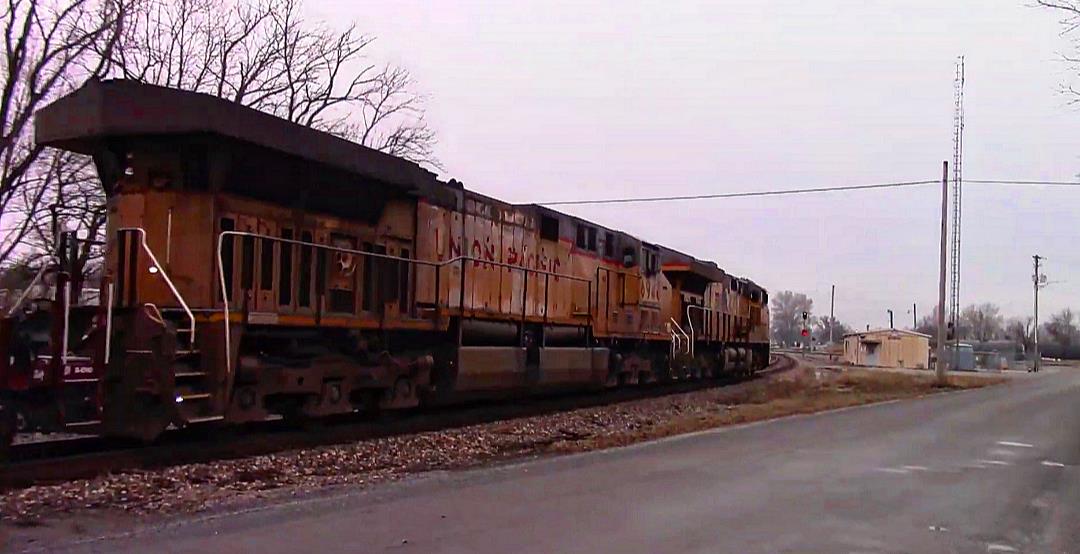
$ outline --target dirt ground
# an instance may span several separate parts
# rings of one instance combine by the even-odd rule
[[[139,519],[200,512],[342,486],[362,486],[427,471],[467,468],[521,457],[576,452],[613,447],[712,428],[791,415],[996,384],[1006,380],[1000,377],[950,376],[948,383],[939,386],[931,376],[859,370],[828,370],[802,365],[793,371],[736,385],[453,429],[284,452],[249,458],[122,473],[52,485],[42,485],[0,494],[0,526],[32,527],[83,518],[115,517]]]

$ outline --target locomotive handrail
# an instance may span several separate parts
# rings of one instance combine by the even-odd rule
[[[226,373],[226,393],[230,392],[232,385],[231,379],[232,371],[231,363],[232,357],[230,323],[229,301],[227,288],[225,280],[224,267],[222,256],[223,238],[230,231],[226,231],[219,234],[216,249],[216,253],[217,271],[219,276],[223,310],[224,343],[225,351]]]
[[[671,338],[671,344],[669,350],[670,356],[673,361],[676,355],[676,350],[677,346],[681,341],[680,337],[677,335],[672,327],[669,322],[668,327],[669,334]]]
[[[482,265],[489,265],[511,269],[515,269],[537,274],[548,275],[558,278],[587,283],[589,279],[566,274],[558,273],[501,262],[486,260],[470,256],[459,256],[440,262],[436,262],[412,258],[408,258],[324,244],[315,243],[242,231],[222,231],[219,235],[218,247],[220,252],[220,248],[226,235],[233,236],[266,239],[284,243],[306,246],[375,258],[414,263],[430,267],[442,267],[465,261],[472,261]]]
[[[216,261],[223,308],[226,369],[226,378],[230,377],[232,373],[231,333],[229,328],[230,316],[228,285],[225,281],[224,264],[222,253],[225,237],[247,237],[272,241],[380,259],[411,263],[436,269],[436,278],[440,268],[460,263],[462,267],[462,283],[465,277],[465,265],[468,261],[525,272],[526,280],[529,273],[545,276],[545,283],[549,277],[590,284],[591,289],[591,280],[586,278],[529,268],[502,262],[490,261],[470,256],[459,256],[440,262],[408,258],[336,246],[242,231],[230,231],[219,232],[216,250]],[[459,309],[464,313],[464,285],[460,291]],[[591,290],[586,293],[589,304],[589,319],[592,320]],[[523,286],[522,306],[524,311],[527,293]],[[440,290],[435,290],[435,300],[438,305]],[[545,319],[547,314],[547,303],[545,298]],[[185,311],[192,314],[185,304]],[[192,320],[194,328],[194,316]]]
[[[106,316],[105,341],[104,364],[108,365],[111,354],[111,338],[113,319],[114,297],[114,284],[110,281],[107,288],[108,294],[108,300]]]
[[[690,334],[696,341],[696,334],[691,315],[691,310],[696,309],[700,310],[704,313],[723,314],[723,312],[715,308],[697,305],[688,304],[686,310],[687,321],[690,329]],[[693,357],[695,348],[694,340],[691,340],[690,353]]]
[[[500,262],[490,261],[470,256],[458,256],[442,262],[435,264],[441,266],[447,265],[461,261],[472,261],[482,265],[492,265],[509,269],[516,269],[541,275],[547,275],[552,277],[585,283],[591,282],[590,279],[575,276],[536,269]]]
[[[671,323],[678,332],[686,339],[689,344],[690,341],[690,337],[682,328],[677,322],[674,318],[669,318]],[[684,354],[690,354],[690,349],[688,345],[684,350]],[[680,345],[682,340],[680,339]]]
[[[690,353],[691,357],[694,357],[695,344],[696,340],[696,332],[694,328],[692,319],[691,314],[691,309],[695,306],[688,303],[686,311],[687,321],[690,332]]]
[[[13,316],[29,295],[33,289],[41,279],[49,267],[49,262],[53,260],[54,256],[46,256],[45,262],[43,262],[41,267],[27,286],[23,291],[7,313],[8,317]]]
[[[63,319],[61,360],[62,366],[66,367],[68,358],[70,323],[70,316],[71,308],[70,304],[71,282],[66,280],[63,285],[63,304],[64,308]]]
[[[173,295],[184,311],[190,322],[190,346],[194,349],[196,333],[196,322],[194,314],[166,272],[157,259],[152,250],[147,243],[146,238],[147,235],[145,229],[138,227],[119,228],[116,232],[133,232],[139,235],[141,249],[147,254],[153,265],[151,266],[163,279]]]

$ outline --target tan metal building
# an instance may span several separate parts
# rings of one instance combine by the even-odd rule
[[[929,367],[929,336],[912,331],[893,329],[878,329],[844,335],[844,360],[850,364],[874,367],[898,367],[924,369]]]

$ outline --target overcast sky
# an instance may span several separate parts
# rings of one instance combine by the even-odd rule
[[[941,161],[952,157],[953,66],[958,53],[967,55],[965,177],[1071,180],[1080,172],[1080,114],[1056,89],[1069,75],[1058,54],[1068,46],[1054,13],[1030,7],[1024,0],[795,0],[522,2],[309,0],[312,13],[336,23],[353,18],[362,30],[378,36],[377,57],[407,66],[430,97],[428,117],[441,136],[437,152],[449,176],[480,192],[514,202],[705,193],[856,184],[940,178]],[[748,276],[773,291],[789,289],[812,295],[816,313],[828,313],[830,284],[837,285],[836,315],[851,326],[887,325],[887,308],[908,325],[913,302],[924,315],[936,304],[940,189],[934,187],[807,196],[565,208],[570,212],[719,263],[728,272]],[[995,301],[1007,315],[1031,315],[1031,254],[1047,256],[1046,271],[1054,284],[1043,292],[1043,314],[1080,303],[1080,189],[969,186],[965,192],[962,303]]]

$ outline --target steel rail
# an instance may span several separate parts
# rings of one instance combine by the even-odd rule
[[[239,437],[227,433],[221,436],[206,433],[203,427],[171,431],[163,437],[160,444],[147,446],[137,445],[132,441],[92,437],[18,444],[11,447],[11,461],[0,465],[0,490],[19,488],[47,482],[61,482],[123,471],[157,468],[269,454],[286,450],[457,428],[509,419],[549,414],[715,388],[744,385],[761,378],[768,378],[798,367],[794,357],[786,354],[775,354],[776,361],[749,378],[731,375],[711,379],[701,378],[608,389],[598,394],[592,391],[582,391],[574,393],[471,403],[400,414],[407,417],[376,421],[338,420],[339,424],[323,426],[318,432],[292,430],[279,421],[260,422],[252,427],[253,432]]]

